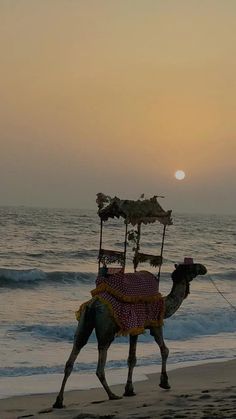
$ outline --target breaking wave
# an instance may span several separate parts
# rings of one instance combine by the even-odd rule
[[[212,311],[206,311],[199,313],[189,313],[185,312],[179,315],[175,315],[170,319],[166,319],[164,323],[164,335],[167,340],[183,340],[197,337],[213,335],[221,333],[233,333],[236,329],[236,317],[234,312],[229,309],[217,309]],[[73,324],[69,324],[61,326],[57,324],[55,325],[36,324],[30,325],[19,325],[10,330],[12,332],[19,334],[26,334],[40,339],[45,339],[49,341],[63,341],[72,342],[76,326],[76,319]],[[153,340],[148,331],[146,333],[139,336],[139,342],[151,342]],[[127,337],[118,337],[115,341],[120,343],[127,342]],[[95,334],[93,333],[90,338],[91,343],[96,341]]]
[[[59,283],[71,283],[75,282],[88,283],[94,284],[96,277],[96,272],[89,272],[57,271],[47,272],[43,270],[35,268],[31,269],[20,269],[22,270],[14,269],[0,268],[0,287],[13,288],[25,288],[27,287],[32,288],[38,285],[44,284]],[[236,271],[232,270],[219,273],[215,273],[210,276],[213,280],[221,281],[226,280],[232,281],[236,279]],[[170,273],[162,272],[161,277],[161,281],[170,281]],[[202,281],[204,282],[208,280],[209,274],[204,277],[199,277],[197,281]]]
[[[96,277],[95,273],[85,272],[70,272],[60,271],[46,272],[42,270],[38,269],[18,270],[12,269],[8,269],[0,268],[0,287],[11,288],[32,288],[36,286],[41,284],[60,283],[69,283],[73,282],[78,281],[82,283],[90,283],[94,282]]]

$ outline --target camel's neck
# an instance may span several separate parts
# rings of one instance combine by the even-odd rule
[[[170,294],[168,294],[165,298],[164,296],[165,303],[165,307],[164,318],[167,318],[173,315],[178,309],[182,303],[185,298],[186,294],[187,286],[187,281],[183,279],[178,282],[173,284]]]

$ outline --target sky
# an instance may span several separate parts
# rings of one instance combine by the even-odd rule
[[[0,0],[0,205],[15,205],[84,208],[95,208],[96,192],[136,200],[143,192],[147,198],[153,195],[165,195],[161,203],[164,208],[182,212],[224,213],[235,214],[236,202],[235,184],[236,152],[236,0]],[[185,170],[186,178],[181,181],[175,179],[174,174],[177,169]]]

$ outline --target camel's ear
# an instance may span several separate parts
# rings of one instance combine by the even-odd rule
[[[174,264],[175,268],[179,267],[178,266],[178,264]]]

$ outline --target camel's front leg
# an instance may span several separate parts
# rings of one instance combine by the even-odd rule
[[[134,396],[135,394],[133,386],[132,378],[133,374],[133,370],[136,364],[136,349],[138,337],[138,335],[134,336],[131,336],[130,334],[130,343],[129,350],[128,363],[128,375],[127,382],[125,388],[124,396],[131,397],[129,396]]]
[[[110,389],[106,380],[105,373],[105,367],[107,356],[107,351],[110,345],[106,347],[98,347],[99,354],[98,361],[97,369],[96,374],[100,381],[103,387],[107,393],[110,400],[120,399],[121,397],[118,396],[113,393]]]
[[[161,327],[156,327],[151,329],[151,335],[155,337],[154,338],[157,344],[159,345],[161,354],[162,360],[161,377],[159,386],[165,389],[169,389],[171,388],[168,381],[168,378],[166,370],[166,365],[169,352],[169,350],[165,344],[163,336],[162,327],[160,326]]]

